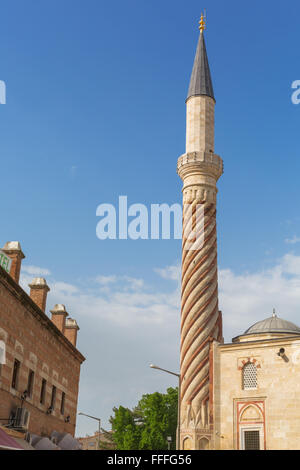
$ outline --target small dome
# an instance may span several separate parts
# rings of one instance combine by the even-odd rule
[[[68,313],[67,313],[65,305],[61,304],[56,304],[53,309],[53,310],[50,311],[51,313],[56,314],[67,314],[68,316]]]
[[[257,334],[278,333],[282,334],[283,333],[289,334],[300,335],[300,328],[291,322],[278,318],[274,313],[273,316],[266,319],[258,322],[253,325],[244,332],[244,335],[253,335]]]
[[[36,277],[38,278],[34,278],[32,282],[29,285],[29,287],[34,286],[46,287],[47,286],[48,288],[46,280],[43,278]]]

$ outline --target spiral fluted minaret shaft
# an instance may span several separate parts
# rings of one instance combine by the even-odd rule
[[[185,207],[182,254],[181,323],[181,375],[182,379],[181,396],[182,423],[183,428],[191,426],[195,429],[209,429],[209,357],[210,343],[212,339],[219,340],[221,335],[218,302],[217,255],[216,222],[216,207],[214,203],[200,202],[197,197],[192,202],[184,203]],[[193,233],[192,242],[189,238],[189,233]]]
[[[222,339],[221,314],[218,307],[217,245],[216,222],[216,201],[217,191],[216,184],[223,171],[223,163],[221,158],[214,154],[214,109],[215,103],[203,34],[201,30],[187,101],[186,153],[178,159],[177,171],[183,182],[183,226],[182,249],[181,318],[181,393],[180,420],[181,448],[200,449],[205,437],[207,443],[210,439],[213,425],[211,405],[211,341]]]

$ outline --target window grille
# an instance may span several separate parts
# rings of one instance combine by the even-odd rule
[[[244,431],[244,446],[245,450],[260,450],[260,432],[257,430],[253,431]]]
[[[251,363],[246,363],[243,369],[243,389],[247,390],[248,389],[256,389],[257,387],[257,369],[255,365]]]

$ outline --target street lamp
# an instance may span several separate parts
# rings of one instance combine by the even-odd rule
[[[162,368],[156,365],[152,364],[150,364],[150,368],[151,368],[163,371],[167,373],[175,376],[178,377],[178,410],[177,429],[177,450],[180,450],[180,405],[181,385],[181,378],[180,374],[172,372],[168,370]]]
[[[100,450],[100,439],[101,423],[101,419],[81,412],[79,412],[78,415],[82,415],[98,421],[98,450]]]

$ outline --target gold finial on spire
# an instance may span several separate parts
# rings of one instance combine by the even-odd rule
[[[201,18],[199,22],[200,26],[199,27],[201,34],[206,28],[206,14],[201,13]]]

